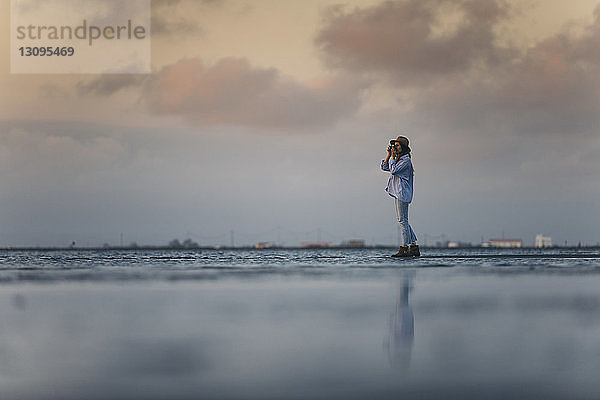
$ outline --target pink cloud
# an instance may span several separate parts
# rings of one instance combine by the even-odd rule
[[[225,58],[211,66],[207,66],[199,59],[184,59],[159,71],[147,84],[146,96],[150,109],[156,113],[181,115],[194,122],[206,125],[238,125],[277,129],[300,129],[334,124],[338,120],[357,111],[361,103],[361,91],[368,85],[365,79],[353,79],[345,75],[324,77],[305,83],[301,83],[291,78],[281,76],[277,70],[272,68],[259,68],[251,66],[247,60],[236,58]]]

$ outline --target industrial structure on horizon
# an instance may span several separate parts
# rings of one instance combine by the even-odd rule
[[[537,248],[541,248],[550,247],[552,246],[552,242],[551,237],[547,237],[542,235],[543,234],[537,234],[535,238],[535,242],[534,247]]]
[[[523,243],[522,239],[507,239],[504,238],[500,239],[491,239],[486,243],[482,243],[482,247],[486,247],[507,248],[519,248],[523,247]]]

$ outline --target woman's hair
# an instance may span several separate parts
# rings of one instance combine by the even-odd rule
[[[409,147],[401,145],[401,151],[400,153],[396,153],[394,158],[396,162],[397,161],[398,161],[400,157],[407,154],[411,157],[411,150]]]

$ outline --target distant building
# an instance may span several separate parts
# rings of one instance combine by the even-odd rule
[[[451,248],[458,248],[473,247],[473,245],[471,242],[453,241],[448,241],[446,247]]]
[[[535,238],[535,243],[534,247],[538,248],[551,247],[552,245],[551,237],[546,237],[541,234],[537,234]]]
[[[522,239],[490,239],[489,242],[489,247],[510,248],[518,248],[522,247]]]
[[[330,247],[332,246],[332,242],[301,242],[300,246],[304,248],[317,248]]]
[[[341,246],[346,247],[365,247],[365,241],[363,240],[350,240],[348,241],[342,242]]]
[[[258,249],[259,248],[268,248],[273,247],[273,243],[271,242],[258,242],[254,247]]]

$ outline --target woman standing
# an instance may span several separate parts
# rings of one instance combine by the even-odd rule
[[[412,228],[409,223],[408,218],[408,205],[411,203],[413,195],[413,179],[414,171],[411,160],[411,150],[409,147],[409,140],[403,136],[398,136],[396,140],[391,140],[387,152],[387,157],[381,162],[381,169],[390,172],[390,176],[387,183],[386,192],[395,199],[395,205],[397,218],[401,228],[402,240],[402,245],[397,253],[391,257],[401,257],[420,256],[419,246],[416,243],[417,239]]]

